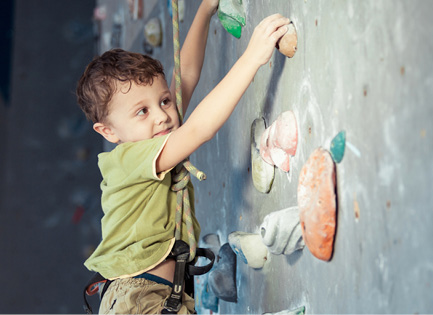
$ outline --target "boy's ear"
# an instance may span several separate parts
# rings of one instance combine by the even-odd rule
[[[110,127],[102,123],[98,122],[93,125],[93,129],[98,133],[102,135],[105,139],[112,143],[118,143],[120,140],[113,131]]]

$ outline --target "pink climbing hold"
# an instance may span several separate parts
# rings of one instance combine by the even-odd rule
[[[274,165],[274,163],[270,155],[270,152],[268,148],[269,144],[269,133],[270,127],[266,129],[265,130],[262,135],[260,143],[260,155],[265,162],[271,165]]]
[[[291,111],[286,111],[279,115],[273,124],[263,132],[260,145],[260,154],[263,160],[269,164],[274,165],[286,172],[290,171],[290,156],[294,156],[296,154],[298,138],[297,125],[296,119],[294,113]]]
[[[332,258],[334,240],[336,225],[336,202],[335,165],[329,152],[322,148],[317,148],[310,156],[301,171],[299,179],[298,192],[298,202],[300,221],[304,242],[312,254],[317,258],[328,262]]]

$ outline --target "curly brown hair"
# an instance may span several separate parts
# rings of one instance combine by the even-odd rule
[[[117,91],[117,87],[118,83],[131,82],[141,85],[153,84],[153,79],[159,75],[165,76],[162,64],[157,60],[142,54],[130,52],[120,49],[113,49],[106,52],[89,63],[80,79],[78,83],[76,92],[78,104],[85,114],[87,118],[94,123],[99,122],[104,122],[109,112],[109,104],[113,96]]]

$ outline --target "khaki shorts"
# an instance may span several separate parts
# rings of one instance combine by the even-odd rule
[[[158,283],[142,278],[129,278],[125,279],[119,279],[112,282],[105,293],[100,305],[99,314],[161,314],[165,300],[167,299],[171,292],[171,287],[167,285]],[[194,303],[194,299],[184,293],[182,301],[182,306],[178,314],[195,314]]]

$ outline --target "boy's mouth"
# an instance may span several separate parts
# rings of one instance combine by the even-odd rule
[[[172,128],[168,128],[155,134],[154,137],[164,136],[165,135],[169,133],[170,133]]]

